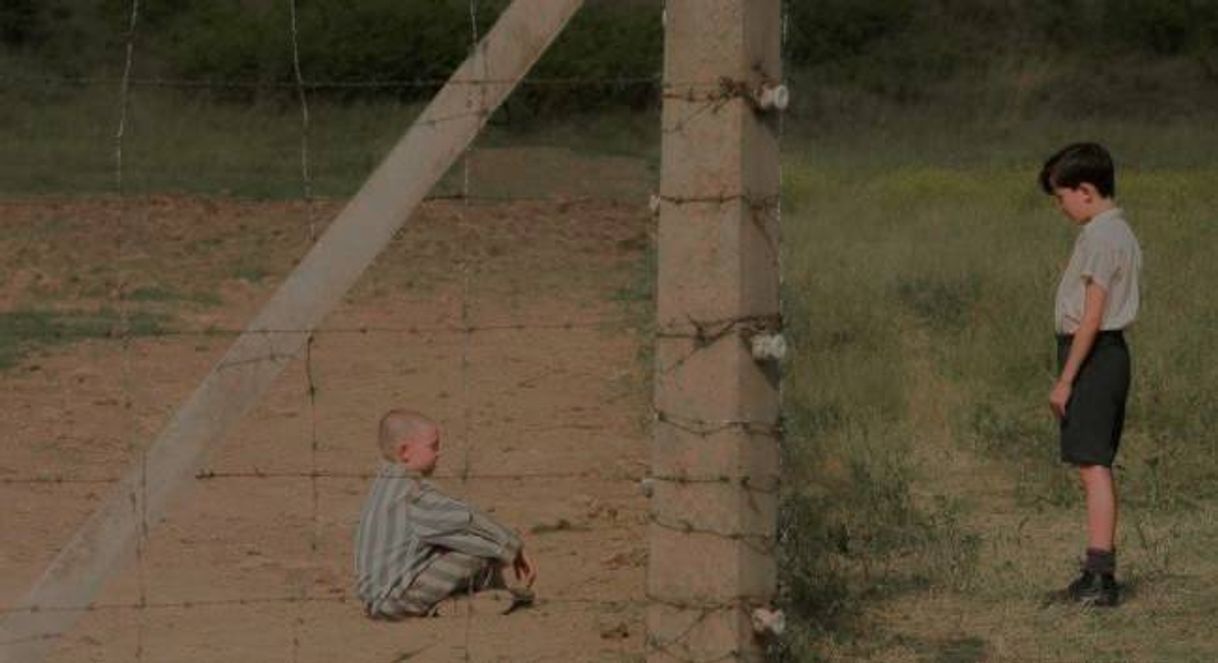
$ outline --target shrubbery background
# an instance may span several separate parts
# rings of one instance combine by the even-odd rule
[[[1145,101],[1148,92],[1218,86],[1218,3],[1203,0],[788,0],[787,60],[791,75],[809,81],[816,94],[803,97],[828,112],[834,92],[905,104],[965,96],[964,90],[1017,87],[1035,102],[1089,114],[1119,101],[1145,113],[1181,109]],[[302,70],[310,81],[428,81],[442,78],[464,58],[470,34],[470,4],[460,0],[298,0]],[[140,3],[138,75],[145,77],[270,84],[293,82],[287,0],[156,0]],[[531,75],[538,79],[609,79],[604,85],[532,86],[512,99],[514,110],[540,114],[614,106],[632,108],[656,104],[654,86],[631,81],[659,76],[663,39],[659,0],[591,0]],[[0,9],[0,37],[8,74],[64,76],[117,75],[131,3],[124,0],[7,0]],[[344,97],[389,96],[407,100],[429,96],[431,88],[425,86],[343,90]],[[477,4],[479,30],[489,27],[507,0],[480,0]]]

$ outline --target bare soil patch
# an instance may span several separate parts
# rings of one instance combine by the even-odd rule
[[[642,651],[646,505],[635,484],[645,467],[649,393],[642,352],[651,304],[638,298],[641,263],[652,239],[645,207],[574,200],[484,204],[430,203],[420,210],[316,336],[308,362],[299,357],[209,460],[208,474],[188,487],[166,521],[152,529],[139,560],[114,577],[74,630],[59,641],[54,661],[358,660],[363,661],[630,660]],[[0,312],[56,321],[84,312],[115,321],[111,332],[40,342],[18,341],[19,360],[0,374],[0,422],[7,442],[0,448],[0,532],[0,609],[11,606],[150,440],[310,245],[311,225],[322,227],[341,205],[157,197],[134,200],[33,200],[0,202]],[[372,434],[379,414],[395,404],[415,407],[438,417],[445,430],[440,482],[521,530],[540,563],[539,605],[513,615],[382,623],[366,620],[350,598],[351,542],[369,472],[377,466]],[[145,333],[130,336],[131,320],[141,315],[155,322]],[[475,331],[459,332],[464,319]]]

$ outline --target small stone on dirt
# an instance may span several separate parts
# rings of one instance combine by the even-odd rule
[[[553,532],[569,530],[574,529],[572,524],[567,518],[558,518],[541,521],[531,526],[530,531],[534,534],[543,534]]]
[[[600,632],[603,639],[618,640],[627,639],[630,635],[629,628],[626,623],[620,623],[610,628],[604,629]]]

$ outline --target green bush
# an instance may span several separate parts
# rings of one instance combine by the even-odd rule
[[[1194,55],[1213,51],[1218,45],[1218,5],[1209,0],[1109,0],[1106,4],[1105,21],[1110,32],[1122,42],[1136,46],[1140,50],[1163,56],[1180,55]]]
[[[430,97],[468,54],[473,34],[469,3],[462,0],[429,1],[367,0],[358,3],[339,0],[300,0],[297,20],[301,69],[306,80],[322,85],[316,93],[344,99],[393,97],[405,102]],[[511,109],[518,116],[547,111],[622,105],[638,108],[655,102],[654,77],[658,76],[662,41],[659,11],[644,11],[640,3],[597,2],[580,12],[531,73],[529,78],[562,80],[525,86],[513,97]],[[164,76],[211,81],[252,83],[258,95],[277,88],[281,96],[291,96],[294,75],[287,3],[253,4],[239,0],[176,0],[144,16],[144,31],[150,35],[141,49]],[[507,2],[482,0],[477,6],[477,33],[484,36]],[[326,83],[377,82],[385,85],[328,88]],[[229,96],[248,97],[252,92],[245,85],[229,91]]]
[[[909,0],[791,0],[788,4],[788,38],[787,55],[791,62],[801,65],[812,66],[864,55],[879,40],[902,33],[908,26],[915,10],[915,4]]]
[[[112,74],[122,62],[121,44],[128,24],[130,4],[123,13],[109,6],[115,1],[85,2],[81,0],[5,0],[0,5],[0,60],[17,59],[22,61],[19,70],[22,74],[39,73],[72,77]]]
[[[1202,98],[1218,74],[1218,3],[1207,0],[886,0],[787,0],[786,64],[802,92],[795,97],[800,110],[821,114],[833,110],[855,117],[885,103],[903,106],[949,100],[964,108],[978,108],[978,102],[1016,110],[1032,103],[1056,113],[1087,114],[1118,106],[1124,111],[1177,114],[1196,105],[1173,101],[1183,96]],[[472,26],[468,0],[297,0],[300,62],[305,79],[322,85],[310,94],[338,101],[377,99],[410,102],[428,98],[468,52]],[[141,77],[188,78],[216,84],[208,91],[238,101],[293,100],[295,79],[287,0],[160,0],[142,4],[136,34],[136,74]],[[663,49],[661,0],[589,0],[499,115],[515,123],[562,112],[655,106]],[[20,58],[17,72],[75,76],[116,76],[122,71],[131,0],[7,0],[0,9],[0,62]],[[477,0],[478,33],[486,33],[509,0]],[[351,86],[360,81],[397,82],[401,85]]]
[[[8,0],[0,7],[0,42],[9,47],[20,47],[32,42],[37,42],[42,39],[47,27],[42,19],[43,15],[39,8],[39,4],[34,0]]]

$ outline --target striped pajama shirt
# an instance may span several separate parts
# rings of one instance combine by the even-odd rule
[[[465,503],[445,495],[434,486],[400,464],[385,462],[377,474],[363,508],[355,542],[356,593],[370,616],[388,618],[429,614],[440,600],[457,592],[503,586],[498,561],[509,565],[515,558],[522,544],[513,532]]]

